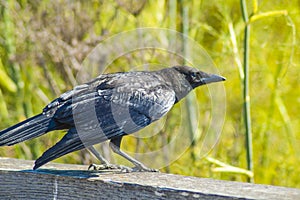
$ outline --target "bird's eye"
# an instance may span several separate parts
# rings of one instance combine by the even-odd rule
[[[192,73],[191,76],[192,80],[196,80],[197,78],[197,73]]]

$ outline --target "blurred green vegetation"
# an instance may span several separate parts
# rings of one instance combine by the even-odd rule
[[[247,181],[246,173],[221,169],[216,167],[231,165],[243,169],[247,169],[245,141],[245,131],[243,118],[242,71],[244,32],[244,22],[242,17],[240,1],[235,0],[221,1],[217,0],[205,1],[183,1],[107,0],[71,1],[57,0],[53,1],[23,0],[9,0],[0,2],[0,130],[41,112],[42,108],[61,93],[76,85],[76,75],[80,69],[80,64],[88,53],[100,42],[117,33],[141,27],[156,27],[182,30],[182,20],[188,24],[186,33],[206,49],[219,69],[220,73],[227,78],[225,85],[227,97],[226,102],[227,112],[222,134],[218,144],[210,154],[208,159],[200,159],[197,152],[200,141],[196,140],[191,147],[177,160],[161,171],[195,176],[210,177],[227,180]],[[247,2],[249,16],[254,16],[251,21],[250,50],[249,64],[253,150],[254,178],[256,183],[277,185],[300,188],[300,113],[300,94],[299,90],[300,80],[300,35],[297,29],[300,24],[300,0],[284,1],[256,1]],[[35,159],[62,137],[63,132],[56,132],[10,147],[0,147],[0,156],[30,159]],[[90,164],[94,159],[85,151],[81,151],[57,159],[58,162],[79,163]],[[169,140],[177,126],[179,111],[176,107],[165,119],[168,125],[162,130],[165,132],[163,140]],[[198,99],[200,113],[206,112],[209,105],[204,89],[198,89],[202,96]],[[120,68],[115,67],[111,71],[126,71],[129,64],[140,64],[125,59],[116,63]],[[138,148],[138,142],[129,137],[123,141],[131,145],[132,149]],[[181,6],[188,9],[188,20],[183,19]],[[149,142],[150,148],[156,142]],[[204,121],[200,126],[205,129]]]

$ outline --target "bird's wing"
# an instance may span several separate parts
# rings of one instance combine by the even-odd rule
[[[108,85],[105,87],[97,87],[92,89],[88,89],[79,93],[74,92],[74,95],[62,106],[55,113],[54,118],[59,122],[76,128],[79,133],[83,133],[88,138],[92,138],[95,133],[103,133],[106,139],[100,139],[103,141],[119,135],[128,134],[135,132],[148,125],[152,122],[158,120],[168,112],[174,104],[175,100],[175,92],[162,83],[158,84],[154,83],[151,86],[143,87],[143,84],[138,84],[136,81],[135,84],[122,84],[111,87]]]
[[[53,119],[58,123],[68,125],[64,127],[72,127],[76,126],[76,128],[84,131],[91,130],[98,130],[99,128],[104,131],[108,138],[113,135],[111,132],[123,131],[128,134],[136,131],[159,119],[169,111],[174,104],[175,100],[175,92],[162,81],[157,78],[150,73],[142,74],[130,73],[132,74],[108,74],[109,76],[99,78],[87,84],[79,86],[70,91],[65,93],[48,105],[44,110],[45,113],[54,111]]]
[[[159,119],[167,113],[171,109],[174,104],[175,100],[175,95],[174,91],[163,85],[157,85],[154,87],[143,88],[141,87],[133,87],[129,90],[123,90],[118,87],[119,91],[114,92],[111,97],[111,106],[112,114],[116,123],[123,129],[125,133],[129,134],[137,131],[155,121]]]

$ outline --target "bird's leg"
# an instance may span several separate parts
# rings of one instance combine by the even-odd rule
[[[159,170],[155,169],[148,168],[140,162],[133,158],[127,154],[125,152],[121,151],[120,146],[122,138],[123,137],[118,137],[113,139],[111,139],[109,144],[112,150],[117,154],[123,157],[135,165],[135,169],[134,167],[131,171],[140,171],[155,172],[159,172],[157,171]]]
[[[101,161],[102,164],[109,165],[109,163],[96,149],[92,146],[91,146],[87,148],[97,159]]]
[[[97,165],[93,163],[88,167],[88,170],[92,169],[95,170],[108,169],[110,168],[110,164],[96,149],[92,146],[91,146],[87,148],[100,162],[101,160],[101,165]]]
[[[100,162],[101,160],[101,165],[93,164],[92,162],[88,168],[88,170],[99,170],[116,169],[121,169],[121,171],[125,171],[127,172],[131,171],[131,169],[127,167],[118,165],[115,165],[110,163],[92,146],[91,146],[87,148]]]

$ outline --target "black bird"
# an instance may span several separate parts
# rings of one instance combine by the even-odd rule
[[[36,169],[50,161],[72,152],[86,148],[90,150],[103,164],[103,168],[109,168],[117,166],[108,163],[92,146],[110,139],[110,148],[116,153],[124,157],[135,165],[135,170],[142,171],[155,171],[146,167],[141,163],[120,150],[121,141],[123,136],[133,133],[145,127],[165,115],[172,107],[175,104],[187,95],[190,91],[199,86],[214,82],[224,81],[225,78],[213,74],[209,74],[187,66],[174,66],[176,67],[166,68],[156,71],[143,71],[123,72],[101,75],[90,82],[76,87],[72,90],[66,92],[46,106],[41,114],[37,115],[4,130],[0,132],[0,146],[8,146],[43,135],[48,132],[55,130],[68,129],[67,134],[57,143],[36,160],[33,169]]]

